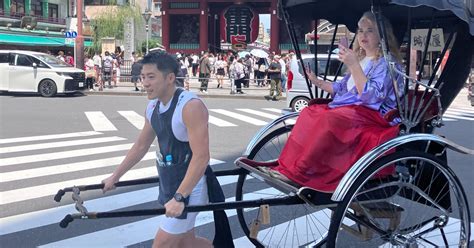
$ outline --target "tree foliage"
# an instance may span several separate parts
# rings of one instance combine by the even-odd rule
[[[101,49],[101,38],[112,37],[119,40],[123,40],[124,36],[124,24],[128,18],[133,18],[135,27],[139,26],[143,26],[143,19],[141,15],[141,9],[137,6],[107,6],[105,10],[91,21],[91,25],[93,26],[93,45],[92,50],[95,52],[99,52]]]

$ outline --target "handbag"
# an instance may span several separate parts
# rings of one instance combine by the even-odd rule
[[[85,74],[86,76],[86,78],[95,78],[96,76],[96,71],[93,69],[88,69],[90,70],[86,70]]]

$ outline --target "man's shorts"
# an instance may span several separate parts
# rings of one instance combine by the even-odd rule
[[[179,219],[162,215],[160,219],[160,229],[170,234],[175,234],[173,235],[182,234],[188,232],[194,228],[196,218],[199,212],[194,212],[190,213],[187,213],[187,219]],[[206,180],[206,176],[203,176],[199,181],[193,190],[190,196],[188,205],[203,205],[208,203],[208,192]]]

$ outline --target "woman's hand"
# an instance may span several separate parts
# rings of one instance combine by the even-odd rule
[[[323,84],[324,81],[318,78],[315,74],[310,68],[311,67],[306,66],[305,69],[307,75],[310,82],[314,84],[319,87]]]
[[[358,59],[356,53],[352,50],[346,47],[339,45],[339,60],[348,66],[349,68],[355,65],[358,65]]]

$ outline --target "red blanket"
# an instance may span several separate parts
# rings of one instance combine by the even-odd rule
[[[373,148],[397,136],[399,130],[398,126],[390,126],[388,122],[381,117],[380,113],[362,106],[348,106],[331,109],[326,105],[315,104],[304,109],[300,115],[279,158],[279,165],[276,169],[290,179],[302,185],[310,187],[323,192],[333,192],[344,175],[356,161]],[[381,172],[378,176],[384,176],[393,173],[393,167]]]

